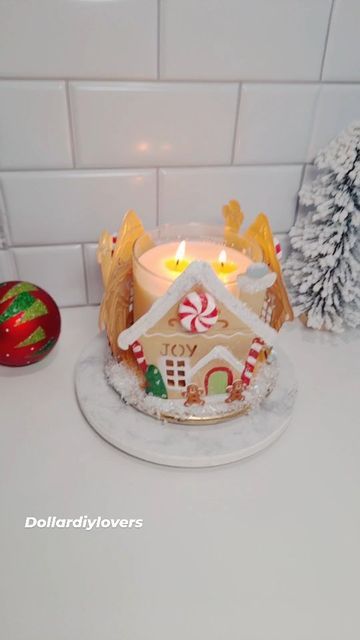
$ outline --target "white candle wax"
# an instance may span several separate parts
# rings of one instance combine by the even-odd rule
[[[159,297],[163,296],[174,280],[180,276],[184,269],[169,268],[169,263],[174,262],[179,242],[170,242],[152,247],[138,258],[138,263],[134,260],[134,309],[135,319],[144,314]],[[188,240],[186,244],[184,259],[188,264],[194,261],[205,261],[214,266],[218,277],[232,294],[238,296],[236,280],[238,275],[245,273],[248,267],[253,262],[246,255],[233,248],[209,241],[196,241]],[[226,252],[226,261],[222,266],[219,262],[219,254],[224,248]],[[184,263],[180,261],[180,267]]]

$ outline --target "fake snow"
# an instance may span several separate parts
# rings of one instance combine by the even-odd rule
[[[119,363],[109,354],[105,363],[104,373],[108,383],[120,396],[123,402],[159,419],[163,419],[164,414],[170,416],[174,419],[180,421],[194,417],[215,418],[223,416],[232,415],[236,412],[248,413],[258,407],[274,388],[279,374],[279,370],[276,355],[273,349],[271,362],[264,364],[253,377],[248,389],[244,391],[244,400],[228,403],[224,402],[228,394],[222,394],[202,397],[205,401],[205,405],[192,405],[188,407],[184,406],[185,399],[164,399],[146,394],[144,390],[140,387],[138,377],[125,363]]]

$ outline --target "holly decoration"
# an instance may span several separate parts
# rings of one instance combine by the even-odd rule
[[[149,365],[146,372],[145,376],[146,380],[146,392],[147,394],[166,399],[168,398],[167,391],[160,372],[158,368],[154,365]]]
[[[32,283],[19,281],[0,283],[0,364],[11,366],[21,366],[31,364],[44,358],[51,350],[59,338],[61,321],[59,311],[55,302],[47,292]]]

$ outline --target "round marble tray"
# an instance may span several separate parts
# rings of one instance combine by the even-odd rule
[[[236,461],[254,454],[268,446],[281,435],[289,424],[296,394],[297,386],[292,365],[285,353],[277,348],[280,375],[274,390],[258,409],[221,424],[196,426],[165,423],[137,411],[123,402],[120,397],[107,383],[104,373],[104,363],[108,348],[104,334],[100,334],[89,343],[81,355],[76,366],[75,383],[78,402],[83,414],[91,426],[106,440],[121,450],[141,459],[165,465],[183,467],[207,467],[220,465]]]

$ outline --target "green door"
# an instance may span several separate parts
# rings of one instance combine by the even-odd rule
[[[222,394],[226,393],[226,388],[229,384],[228,379],[228,373],[225,371],[216,371],[211,373],[208,380],[208,389],[207,391],[208,395]]]

